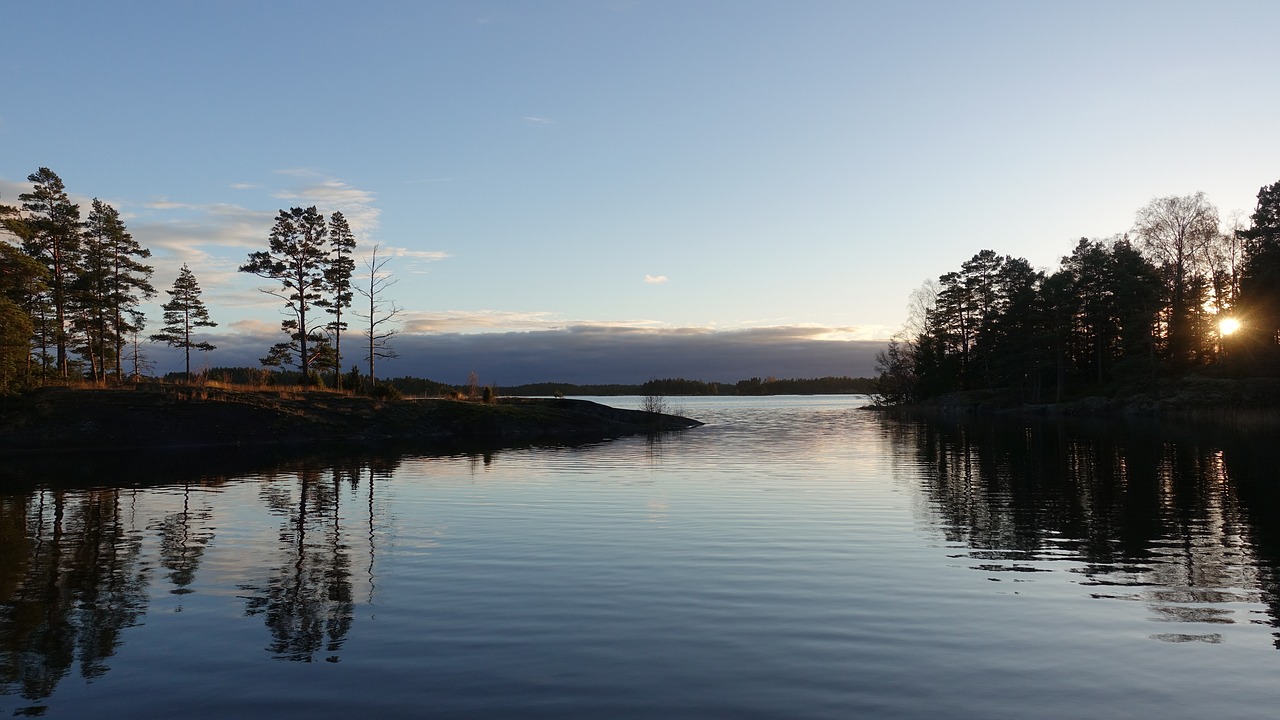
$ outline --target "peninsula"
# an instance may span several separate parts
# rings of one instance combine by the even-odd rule
[[[0,455],[58,452],[73,450],[105,450],[320,444],[364,444],[385,441],[420,441],[431,444],[474,443],[576,442],[693,428],[701,422],[672,415],[614,408],[583,400],[564,399],[500,398],[491,403],[438,399],[383,400],[335,393],[276,390],[246,390],[173,385],[140,385],[135,388],[44,388],[0,400]]]

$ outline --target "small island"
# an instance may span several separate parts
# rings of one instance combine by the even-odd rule
[[[0,405],[0,456],[87,450],[158,449],[336,444],[365,445],[383,442],[418,442],[435,447],[444,444],[502,444],[580,442],[692,428],[703,424],[693,419],[659,413],[615,408],[583,400],[555,398],[495,398],[492,402],[440,399],[381,399],[337,393],[292,391],[285,389],[233,389],[182,385],[144,384],[120,388],[83,388],[49,387],[5,398]]]

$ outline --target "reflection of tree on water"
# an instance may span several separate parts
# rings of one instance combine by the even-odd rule
[[[279,535],[280,568],[261,585],[246,584],[241,588],[252,593],[245,597],[249,614],[263,616],[273,638],[269,648],[276,658],[310,662],[319,652],[331,653],[326,659],[335,662],[352,624],[354,607],[350,547],[344,538],[340,499],[344,482],[355,490],[360,482],[360,469],[357,465],[332,468],[331,480],[326,482],[319,470],[302,470],[297,473],[296,498],[288,488],[269,480],[262,494],[272,512],[286,518]]]
[[[1274,628],[1280,628],[1280,487],[1274,450],[1270,452],[1235,452],[1224,450],[1222,460],[1229,477],[1245,479],[1249,482],[1237,482],[1237,490],[1248,522],[1244,529],[1249,533],[1258,567],[1258,584],[1262,591],[1262,601],[1268,605],[1268,624]],[[1273,632],[1276,647],[1280,650],[1280,632]],[[1273,447],[1268,444],[1262,447]]]
[[[1193,442],[1165,442],[1152,435],[1069,432],[1060,424],[959,423],[955,424],[889,422],[888,432],[914,445],[926,479],[925,494],[942,519],[947,540],[970,546],[969,556],[982,562],[975,568],[992,573],[1048,571],[1047,562],[1065,560],[1084,562],[1085,585],[1097,588],[1094,596],[1147,602],[1157,621],[1205,623],[1202,634],[1158,633],[1159,639],[1218,641],[1213,626],[1243,621],[1228,604],[1266,599],[1274,622],[1278,618],[1276,560],[1263,546],[1275,521],[1255,513],[1240,499],[1257,485],[1231,461],[1246,456],[1248,448],[1229,451]]]
[[[211,514],[207,506],[192,511],[191,504],[191,483],[183,483],[183,502],[181,511],[166,515],[162,521],[148,528],[158,533],[160,540],[160,565],[169,571],[167,577],[174,587],[170,592],[179,595],[188,594],[203,555],[215,533],[200,526],[209,521]]]
[[[124,642],[124,629],[136,625],[149,604],[147,559],[154,551],[174,594],[188,594],[213,537],[211,507],[197,498],[224,481],[205,479],[183,485],[180,511],[169,509],[135,518],[138,508],[156,507],[146,489],[36,489],[0,494],[0,696],[19,695],[35,702],[49,698],[62,680],[75,671],[90,681],[108,672],[110,660]],[[290,476],[298,478],[297,499],[282,483],[267,482],[263,496],[274,502],[272,509],[287,518],[280,531],[282,561],[278,573],[251,589],[250,612],[264,615],[272,635],[271,651],[286,659],[311,659],[316,652],[336,653],[350,632],[353,615],[350,543],[367,544],[370,593],[372,585],[376,522],[375,480],[391,476],[399,461],[390,458],[335,465]],[[369,512],[367,537],[356,540],[340,512],[339,493],[348,485],[354,495],[365,477],[370,485],[353,507],[359,515]],[[38,704],[20,711],[37,715],[48,709]],[[145,548],[149,531],[157,546]],[[78,475],[68,479],[73,483],[84,480]]]
[[[121,490],[96,490],[73,493],[53,490],[21,496],[0,496],[0,653],[0,693],[20,692],[26,698],[36,700],[48,697],[78,661],[81,676],[89,680],[107,672],[107,661],[121,644],[121,630],[135,624],[147,606],[145,574],[139,562],[142,537],[121,520]]]

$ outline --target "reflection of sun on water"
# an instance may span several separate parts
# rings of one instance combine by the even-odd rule
[[[1227,317],[1219,321],[1219,330],[1222,335],[1229,335],[1240,329],[1241,325],[1240,321],[1234,318]]]

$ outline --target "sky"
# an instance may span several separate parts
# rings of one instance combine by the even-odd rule
[[[236,270],[252,251],[264,249],[277,211],[301,205],[348,216],[363,253],[379,245],[397,282],[385,295],[405,309],[396,346],[402,356],[380,370],[460,384],[474,370],[482,382],[635,382],[672,376],[729,382],[752,376],[871,375],[875,352],[905,323],[910,292],[988,247],[1052,270],[1079,238],[1128,232],[1138,209],[1153,198],[1204,192],[1226,220],[1252,212],[1259,187],[1280,180],[1279,2],[1118,2],[635,0],[368,2],[168,2],[12,3],[4,9],[5,43],[0,49],[0,203],[14,204],[37,167],[54,169],[84,209],[95,196],[117,207],[135,238],[152,250],[156,288],[169,288],[183,262],[197,275],[214,320],[206,366],[254,365],[279,340],[282,305],[261,291],[267,282]],[[181,369],[175,352],[151,347],[159,371]],[[147,307],[152,332],[159,328],[162,295]]]

